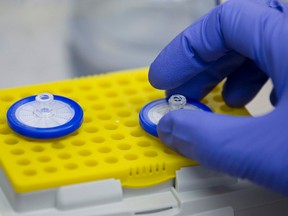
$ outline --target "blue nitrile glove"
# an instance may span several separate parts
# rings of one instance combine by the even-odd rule
[[[270,76],[274,85],[273,95],[275,108],[270,114],[259,117],[239,117],[187,110],[178,110],[169,113],[162,118],[157,128],[160,139],[167,145],[185,156],[197,160],[201,164],[237,177],[248,179],[256,183],[281,192],[288,195],[288,6],[281,2],[276,0],[229,0],[228,2],[215,8],[179,35],[163,50],[152,64],[149,73],[149,80],[154,87],[167,90],[167,94],[179,93],[191,98],[201,99],[205,95],[226,76],[227,80],[222,93],[227,104],[231,106],[242,106],[251,100]]]

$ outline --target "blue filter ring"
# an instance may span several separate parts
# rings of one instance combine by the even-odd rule
[[[61,137],[69,134],[78,129],[81,125],[83,121],[83,111],[80,105],[74,101],[68,98],[61,96],[57,95],[53,95],[49,93],[40,94],[24,98],[18,101],[12,105],[9,109],[7,113],[7,118],[8,124],[12,130],[21,135],[32,138],[43,139],[48,139]]]
[[[209,107],[204,104],[199,102],[199,101],[191,99],[186,99],[184,96],[180,95],[173,95],[168,99],[161,99],[153,101],[145,105],[141,110],[139,114],[139,121],[140,125],[145,131],[154,136],[158,137],[157,130],[157,125],[160,119],[167,113],[173,110],[182,109],[203,111],[212,112],[212,111]],[[174,99],[176,98],[176,106],[174,106],[173,101],[171,104],[171,98]]]

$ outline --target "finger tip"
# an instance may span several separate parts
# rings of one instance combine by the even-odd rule
[[[148,80],[151,85],[155,88],[160,88],[158,87],[159,85],[159,80],[162,80],[160,79],[159,79],[159,75],[157,75],[157,71],[160,71],[158,70],[158,66],[157,64],[153,62],[150,66],[148,74]]]

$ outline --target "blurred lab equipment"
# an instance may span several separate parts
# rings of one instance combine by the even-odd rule
[[[215,0],[139,0],[135,1],[131,0],[100,0],[96,1],[84,0],[82,1],[74,1],[71,14],[69,41],[69,50],[72,67],[75,76],[91,74],[139,67],[148,66],[167,43],[190,24],[209,10],[215,5]]]

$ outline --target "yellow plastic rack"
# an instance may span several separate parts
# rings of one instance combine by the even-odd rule
[[[46,189],[72,184],[110,178],[120,179],[123,187],[137,188],[151,186],[175,177],[175,172],[182,167],[194,165],[197,163],[170,150],[157,139],[151,136],[141,129],[138,120],[138,113],[144,105],[153,100],[164,97],[164,92],[152,88],[147,80],[147,69],[140,69],[136,70],[125,71],[38,85],[10,89],[0,90],[0,158],[1,166],[16,192],[20,193]],[[45,92],[61,95],[77,101],[82,107],[84,111],[84,122],[80,129],[72,134],[62,138],[47,140],[39,140],[23,137],[13,132],[9,127],[6,120],[6,112],[13,103],[24,97],[38,94]],[[202,101],[212,108],[214,112],[237,115],[249,115],[245,109],[233,109],[224,104],[220,92],[220,87],[217,87]]]

